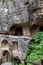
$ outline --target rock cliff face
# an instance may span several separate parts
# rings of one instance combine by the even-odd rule
[[[39,28],[36,22],[37,17],[38,18],[42,18],[43,16],[43,1],[41,0],[13,0],[15,1],[7,0],[3,1],[5,0],[1,0],[0,3],[0,34],[1,32],[0,37],[0,49],[1,53],[0,54],[2,54],[2,52],[6,50],[11,54],[11,51],[14,58],[14,56],[18,56],[20,59],[24,59],[26,56],[26,52],[27,46],[31,39],[29,36],[31,35],[29,34],[33,34],[35,31],[35,33],[39,31]],[[7,39],[8,43],[6,45],[5,42]],[[31,26],[32,27],[33,24],[33,30],[32,30]],[[7,35],[3,35],[6,33],[7,31]],[[4,42],[1,41],[5,40],[4,41]],[[4,44],[4,49],[3,47]],[[31,29],[31,33],[30,32]]]
[[[32,41],[32,38],[30,37],[21,36],[17,36],[5,35],[0,35],[0,52],[1,50],[0,55],[1,56],[6,53],[3,52],[7,51],[11,57],[12,54],[14,58],[15,57],[17,56],[21,59],[25,59],[26,55],[26,50],[31,39]],[[11,52],[12,52],[12,53],[11,54]]]
[[[9,23],[11,26],[11,24],[15,24],[24,23],[28,22],[28,9],[27,11],[28,6],[23,4],[23,2],[15,1],[13,4],[13,2],[9,0],[8,2],[7,0],[3,3],[4,2],[0,1],[0,31],[4,31],[3,32],[8,30]]]
[[[20,1],[16,0],[13,2],[11,0],[7,1],[9,0],[5,0],[4,4],[1,0],[0,3],[0,31],[4,31],[2,32],[7,31],[8,31],[9,26],[13,24],[27,23],[30,24],[31,23],[32,24],[36,24],[36,20],[38,17],[42,17],[43,15],[43,1],[41,0],[42,1],[38,0],[39,1],[35,0],[36,1],[32,0],[18,0]]]

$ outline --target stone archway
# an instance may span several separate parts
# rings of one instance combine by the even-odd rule
[[[3,40],[1,45],[4,46],[8,46],[9,44],[7,40],[5,39]]]
[[[2,55],[2,62],[4,62],[8,61],[9,57],[10,57],[10,53],[6,50],[3,50]]]
[[[14,26],[14,25],[10,27],[9,32],[14,35],[17,36],[22,36],[23,34],[23,30],[21,26]]]
[[[6,50],[5,49],[2,53],[2,56],[6,56],[4,55],[9,56],[10,55],[8,51]]]
[[[14,50],[18,50],[18,41],[13,41],[12,44],[13,44],[13,48]]]

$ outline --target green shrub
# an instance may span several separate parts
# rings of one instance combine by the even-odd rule
[[[30,44],[29,48],[28,46],[27,54],[26,58],[29,60],[34,60],[32,61],[40,62],[40,60],[43,56],[43,32],[41,32],[37,33],[37,34],[32,36],[34,40],[34,42]]]

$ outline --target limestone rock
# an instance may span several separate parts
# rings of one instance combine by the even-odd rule
[[[0,65],[14,65],[14,64],[10,62],[6,62],[2,64]]]

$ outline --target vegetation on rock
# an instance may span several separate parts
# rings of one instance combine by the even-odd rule
[[[40,60],[43,56],[43,32],[41,32],[37,33],[37,34],[32,36],[34,40],[34,42],[31,42],[29,46],[28,46],[26,58],[30,61],[40,62]],[[24,65],[24,63],[22,61],[20,65]],[[30,65],[30,64],[29,63],[29,65]]]
[[[28,60],[37,61],[35,62],[40,62],[40,60],[43,56],[43,32],[40,32],[36,34],[37,35],[32,36],[34,40],[34,42],[33,42],[28,46],[27,55],[28,56],[26,56]]]

